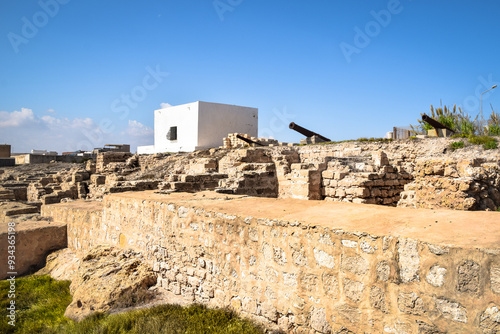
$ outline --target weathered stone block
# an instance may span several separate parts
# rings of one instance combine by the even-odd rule
[[[418,250],[418,243],[416,240],[401,238],[399,239],[398,248],[400,275],[401,281],[404,283],[419,281],[419,268],[420,258]]]
[[[358,275],[363,275],[367,273],[369,269],[369,264],[367,260],[360,256],[350,256],[342,255],[341,262],[341,269]]]
[[[382,261],[378,263],[376,269],[377,274],[377,278],[379,281],[383,281],[385,282],[389,280],[391,269],[389,264],[385,261]]]
[[[424,312],[424,304],[422,299],[415,293],[400,293],[398,296],[398,307],[400,311],[406,313],[416,315],[422,315]]]
[[[444,298],[435,298],[436,307],[441,314],[446,318],[458,322],[467,323],[467,310],[463,306],[458,303],[450,301]]]
[[[447,270],[447,269],[438,265],[435,265],[430,268],[429,272],[426,277],[427,282],[432,285],[436,287],[442,287],[445,281],[445,277]]]
[[[478,294],[480,287],[479,283],[480,267],[475,261],[468,260],[458,267],[457,274],[458,274],[457,279],[457,290],[461,292],[471,293],[472,294]]]
[[[440,245],[427,244],[428,247],[430,252],[437,255],[442,255],[450,252],[448,247],[438,246]]]
[[[494,292],[498,294],[500,294],[500,267],[498,266],[492,266],[490,270],[490,277],[491,287]]]
[[[388,310],[385,299],[385,294],[382,289],[376,286],[373,286],[370,291],[370,304],[373,308],[378,309],[385,313],[388,311]]]
[[[362,282],[358,282],[347,279],[344,279],[344,292],[345,296],[355,302],[359,302],[362,298],[362,296],[364,289],[364,285]]]
[[[311,313],[311,319],[310,324],[313,329],[320,333],[331,333],[331,326],[327,320],[326,316],[326,312],[324,308],[313,308],[312,312]]]
[[[489,307],[481,314],[480,319],[480,328],[484,334],[495,334],[500,333],[500,312],[499,308],[495,305]]]
[[[261,304],[261,315],[273,322],[277,322],[278,318],[278,313],[275,307],[271,304],[267,302],[265,302]]]
[[[349,248],[357,248],[358,242],[356,241],[344,239],[344,240],[341,241],[342,245]]]
[[[339,293],[339,284],[337,279],[334,275],[330,274],[324,273],[322,277],[323,289],[324,291],[327,295],[336,297]]]
[[[326,267],[332,269],[334,268],[335,264],[334,257],[331,255],[323,251],[316,248],[314,248],[313,251],[316,262],[319,266]]]

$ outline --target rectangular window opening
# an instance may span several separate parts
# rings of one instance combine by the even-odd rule
[[[177,140],[177,126],[173,126],[172,128],[171,126],[167,134],[167,139],[173,141],[173,140]]]

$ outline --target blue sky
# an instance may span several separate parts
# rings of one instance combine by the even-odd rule
[[[22,1],[4,0],[0,6],[0,142],[10,143],[16,153],[36,149],[47,149],[61,152],[100,146],[109,143],[131,143],[133,147],[152,144],[153,111],[165,103],[174,105],[198,101],[218,102],[259,108],[259,134],[288,142],[298,142],[302,136],[287,128],[291,121],[335,140],[353,139],[361,137],[382,137],[395,126],[414,124],[421,113],[429,111],[430,105],[461,105],[474,117],[480,110],[480,93],[500,82],[500,25],[498,21],[500,1],[439,1],[409,0],[371,1],[199,0],[94,1],[60,0]],[[500,110],[500,87],[484,95],[484,113]]]

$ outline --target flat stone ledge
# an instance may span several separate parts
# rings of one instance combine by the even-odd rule
[[[252,217],[292,223],[298,222],[306,226],[317,226],[354,233],[359,233],[378,236],[390,235],[394,237],[410,238],[430,243],[451,245],[467,248],[498,249],[500,244],[500,213],[496,212],[439,210],[400,208],[362,204],[319,201],[307,201],[292,199],[259,198],[237,195],[220,194],[213,192],[159,194],[152,191],[119,193],[106,195],[110,198],[129,198],[182,205],[192,207],[200,208],[210,211],[244,217]],[[57,205],[72,208],[95,210],[102,203],[76,201]]]

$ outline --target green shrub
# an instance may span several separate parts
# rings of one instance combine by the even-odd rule
[[[470,138],[469,136],[469,141],[471,144],[478,145],[482,145],[485,150],[490,149],[495,149],[499,146],[498,145],[495,139],[491,137],[487,136],[471,136]]]
[[[496,125],[490,125],[489,128],[489,135],[494,136],[500,136],[500,126],[495,124]]]
[[[490,141],[484,144],[483,143],[483,148],[486,150],[490,149],[494,149],[498,148],[498,143],[494,140],[492,141]]]
[[[457,149],[463,148],[465,144],[464,143],[463,141],[460,141],[456,142],[452,142],[450,145],[450,147],[453,151]]]
[[[450,137],[453,138],[467,138],[470,136],[462,133],[457,133],[459,134],[455,134]]]

